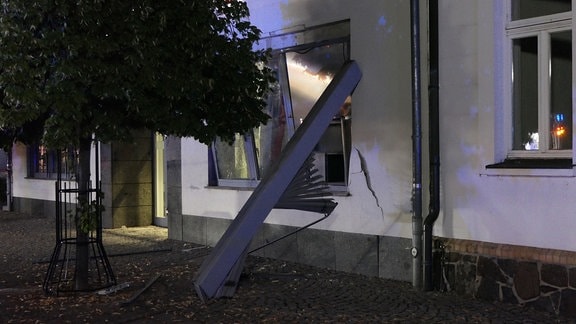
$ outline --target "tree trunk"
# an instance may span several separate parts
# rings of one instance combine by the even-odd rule
[[[89,270],[89,232],[82,228],[80,218],[87,211],[82,210],[89,204],[90,162],[90,157],[92,140],[88,138],[80,139],[79,152],[79,160],[76,178],[78,185],[78,197],[76,213],[76,256],[75,289],[80,291],[88,289],[89,283],[89,278],[88,274]]]

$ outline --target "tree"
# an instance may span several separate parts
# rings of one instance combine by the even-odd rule
[[[164,1],[147,0],[135,1],[89,0],[63,1],[59,0],[3,0],[1,9],[0,30],[0,127],[14,139],[28,142],[36,140],[51,148],[77,147],[80,163],[77,176],[80,192],[88,183],[90,144],[94,141],[128,140],[132,129],[146,129],[163,134],[195,138],[204,143],[209,143],[217,136],[231,140],[234,133],[247,131],[266,121],[268,117],[263,111],[266,93],[273,79],[271,71],[262,64],[268,57],[268,51],[253,51],[253,43],[259,39],[260,31],[247,20],[249,14],[247,4],[242,0]],[[36,125],[37,135],[26,131],[31,123]],[[81,204],[86,197],[78,197]]]

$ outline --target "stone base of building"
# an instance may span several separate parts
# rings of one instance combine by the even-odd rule
[[[55,218],[56,213],[55,202],[46,200],[34,199],[29,198],[13,197],[13,211],[14,211],[32,218]]]
[[[110,212],[111,216],[104,220],[103,225],[104,228],[117,228],[123,226],[132,227],[152,225],[152,221],[150,207],[134,206],[121,209],[114,209]],[[37,218],[56,218],[56,205],[55,201],[17,197],[13,197],[13,211],[18,213],[24,217]],[[141,212],[144,208],[145,212]]]
[[[576,253],[572,252],[473,241],[437,238],[435,242],[435,272],[436,276],[435,281],[438,289],[452,291],[462,295],[469,295],[479,299],[520,304],[566,316],[576,316]]]
[[[411,239],[320,230],[308,228],[297,232],[298,228],[289,226],[269,224],[264,224],[259,232],[254,238],[250,249],[254,255],[266,257],[342,271],[403,281],[411,281],[412,271],[412,258],[410,252],[412,244]],[[169,237],[208,246],[214,246],[218,241],[230,224],[232,220],[207,217],[171,214],[169,218]],[[281,237],[285,237],[274,243],[270,243]]]

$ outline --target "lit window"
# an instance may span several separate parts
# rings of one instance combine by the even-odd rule
[[[511,138],[508,158],[570,158],[572,154],[572,121],[573,117],[572,86],[573,67],[572,62],[572,0],[543,1],[539,0],[511,0],[508,12],[509,21],[506,26],[510,62],[508,75],[511,92],[509,102],[511,106],[509,122]]]
[[[253,187],[279,158],[283,148],[307,115],[334,76],[349,59],[349,24],[346,22],[337,24],[308,29],[302,32],[270,37],[268,44],[273,48],[273,56],[268,65],[275,71],[278,82],[268,98],[267,113],[271,118],[267,123],[243,135],[238,134],[232,144],[219,141],[214,142],[211,151],[213,164],[213,185],[241,187],[245,186]],[[326,182],[334,191],[345,190],[348,178],[348,168],[350,149],[351,97],[342,106],[340,114],[336,115],[313,153],[315,166]],[[279,39],[280,46],[272,44]],[[303,44],[301,39],[309,40]]]
[[[60,151],[49,149],[41,145],[30,145],[27,149],[28,173],[28,177],[32,178],[47,179],[57,179],[58,175],[58,162],[60,158],[60,171],[64,179],[74,179],[76,169],[78,156],[76,151],[72,148]]]

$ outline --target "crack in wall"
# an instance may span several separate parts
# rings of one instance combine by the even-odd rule
[[[368,171],[366,160],[358,148],[354,148],[356,151],[358,155],[360,161],[360,165],[361,171],[364,175],[366,184],[368,189],[371,193],[374,198],[375,201],[377,206],[381,211],[381,215],[384,216],[384,212],[382,207],[379,202],[379,200],[374,189],[373,188],[371,181],[370,174]]]

